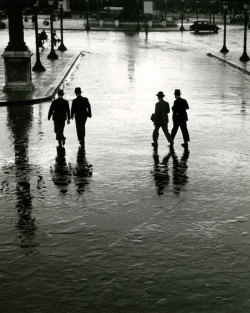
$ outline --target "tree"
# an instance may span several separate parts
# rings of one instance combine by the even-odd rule
[[[123,9],[124,7],[122,14],[122,19],[127,20],[135,20],[137,19],[138,11],[137,12],[138,8],[137,9],[138,2],[139,4],[139,9],[142,10],[142,2],[144,1],[139,0],[139,2],[135,1],[137,0],[123,0]]]

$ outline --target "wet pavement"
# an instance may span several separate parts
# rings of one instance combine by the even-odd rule
[[[84,55],[64,85],[66,98],[71,102],[74,97],[74,88],[80,86],[92,104],[93,118],[87,121],[87,134],[85,150],[78,148],[74,122],[65,127],[66,142],[65,149],[57,149],[52,121],[46,120],[50,102],[31,105],[1,107],[0,194],[0,278],[1,310],[5,313],[20,312],[24,313],[119,312],[153,312],[178,313],[209,312],[237,313],[248,312],[250,307],[249,294],[249,209],[250,205],[249,186],[250,179],[249,148],[250,125],[249,120],[249,76],[207,56],[208,51],[217,55],[222,43],[222,34],[195,35],[188,32],[151,33],[146,39],[144,34],[101,32],[67,32],[64,39],[70,53],[84,50]],[[174,100],[173,91],[179,87],[190,106],[188,124],[191,140],[188,152],[181,147],[181,133],[177,134],[174,151],[170,151],[164,135],[160,133],[158,152],[152,151],[151,140],[153,126],[150,120],[158,91],[163,90],[171,106]],[[228,37],[230,53],[236,56],[242,52],[235,39],[243,36],[241,28],[230,28]],[[32,32],[26,31],[26,43],[32,48]]]

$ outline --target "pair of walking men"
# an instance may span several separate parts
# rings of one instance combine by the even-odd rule
[[[167,139],[170,143],[170,147],[173,147],[175,137],[179,127],[181,128],[182,133],[184,141],[182,145],[184,148],[188,148],[188,142],[190,141],[189,134],[187,127],[187,122],[188,118],[186,110],[189,109],[188,102],[184,99],[180,97],[181,93],[179,89],[176,89],[174,94],[176,99],[172,108],[173,114],[173,127],[170,135],[168,131],[168,113],[170,112],[169,103],[163,100],[165,96],[162,91],[158,92],[157,96],[159,101],[155,104],[155,113],[153,114],[152,121],[154,122],[155,128],[153,132],[153,142],[152,144],[155,149],[157,149],[158,145],[159,130],[161,127]]]
[[[68,124],[70,124],[70,117],[71,119],[75,118],[76,127],[77,135],[79,143],[83,146],[85,142],[85,125],[88,117],[91,118],[92,116],[91,107],[89,102],[87,98],[81,96],[81,88],[77,87],[75,91],[76,98],[72,101],[71,114],[70,112],[69,103],[67,100],[63,99],[64,91],[60,89],[58,91],[58,98],[52,101],[48,114],[48,121],[52,116],[54,123],[54,131],[56,135],[56,139],[60,145],[58,146],[63,146],[65,143],[66,137],[65,139],[64,132],[65,122],[67,121]]]

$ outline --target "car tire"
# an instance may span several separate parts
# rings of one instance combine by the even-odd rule
[[[197,27],[195,30],[195,33],[199,33],[199,29]]]

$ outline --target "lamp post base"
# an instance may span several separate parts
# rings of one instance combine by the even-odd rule
[[[245,62],[249,61],[250,59],[246,52],[243,52],[243,53],[239,60]]]
[[[66,51],[67,49],[62,41],[60,45],[58,48],[59,51]]]
[[[229,51],[225,45],[224,45],[220,51],[221,53],[225,53],[224,54],[229,52]]]
[[[181,31],[185,31],[185,30],[184,26],[181,26],[179,30]]]
[[[85,28],[86,31],[90,31],[90,27],[88,21]]]
[[[42,72],[47,70],[45,68],[39,60],[38,59],[32,69],[34,72]]]
[[[47,57],[47,59],[53,60],[58,59],[58,55],[54,52],[56,51],[51,51]]]

